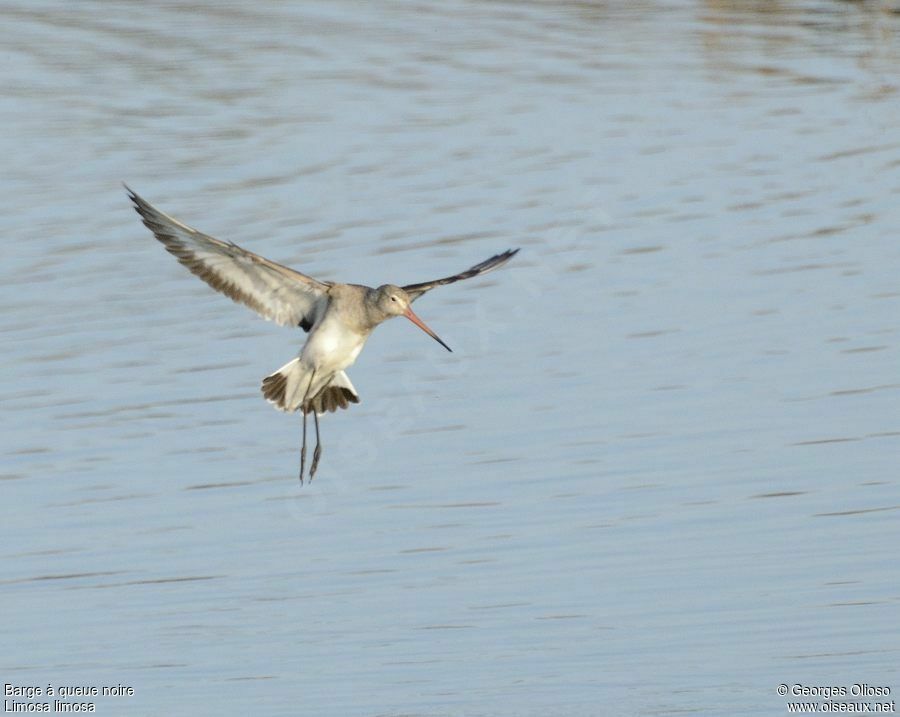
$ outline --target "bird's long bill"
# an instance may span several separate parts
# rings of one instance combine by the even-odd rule
[[[407,308],[405,315],[409,320],[420,328],[450,352],[453,350],[445,343],[413,312],[411,308]]]

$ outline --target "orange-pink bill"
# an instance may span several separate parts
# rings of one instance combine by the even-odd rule
[[[413,323],[420,328],[450,352],[453,350],[445,343],[414,313],[410,307],[406,311],[404,315]]]

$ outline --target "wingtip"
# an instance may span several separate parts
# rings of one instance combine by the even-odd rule
[[[511,248],[493,257],[491,268],[495,268],[500,266],[512,259],[515,255],[519,253],[520,248]]]
[[[506,262],[512,258],[520,252],[520,248],[512,248],[504,251],[492,258],[493,261],[496,262],[496,266]]]
[[[135,209],[138,209],[143,200],[141,198],[127,183],[123,181],[122,185],[126,192],[128,197],[132,202],[135,206]]]
[[[124,182],[122,182],[128,197],[132,203],[132,207],[139,215],[147,226],[153,230],[153,227],[146,223],[153,213],[159,213],[151,205]]]

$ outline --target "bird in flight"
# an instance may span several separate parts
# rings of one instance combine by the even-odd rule
[[[508,262],[519,250],[508,250],[487,259],[463,272],[436,280],[401,286],[386,284],[375,287],[318,280],[246,250],[233,243],[219,240],[196,230],[155,208],[125,185],[126,190],[143,222],[178,261],[213,288],[235,301],[246,305],[265,318],[285,326],[299,327],[309,334],[299,355],[262,380],[261,390],[266,399],[281,411],[289,412],[302,411],[303,419],[300,478],[303,483],[307,451],[307,416],[312,412],[316,434],[316,442],[309,473],[310,481],[316,473],[322,451],[318,416],[359,402],[358,394],[344,370],[354,362],[374,328],[389,318],[404,316],[449,351],[449,347],[412,310],[411,303],[433,288],[484,274]]]

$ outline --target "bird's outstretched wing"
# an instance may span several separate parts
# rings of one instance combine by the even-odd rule
[[[519,249],[512,249],[496,255],[458,274],[431,281],[408,285],[402,287],[413,301],[428,291],[436,287],[481,275],[501,266],[518,253]]]
[[[264,317],[285,326],[299,326],[308,332],[327,299],[330,282],[322,282],[248,251],[230,242],[225,242],[199,232],[158,210],[126,186],[127,192],[143,222],[168,251],[193,273],[212,287],[236,301],[246,305]]]

